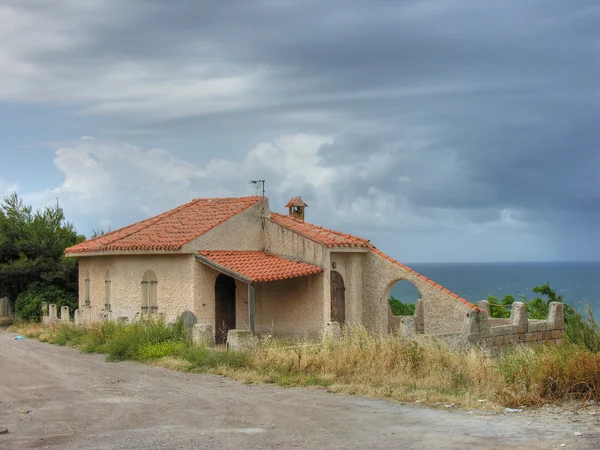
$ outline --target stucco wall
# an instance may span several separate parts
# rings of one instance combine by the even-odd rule
[[[467,332],[469,325],[469,319],[472,309],[460,301],[406,270],[400,266],[370,251],[366,256],[363,268],[363,312],[362,317],[364,326],[370,331],[384,333],[388,331],[388,313],[391,314],[388,303],[389,293],[393,285],[400,280],[406,280],[415,285],[422,297],[425,334],[445,334]]]
[[[264,235],[262,223],[262,202],[261,201],[236,215],[183,246],[181,252],[187,252],[194,253],[200,250],[263,250],[264,246]]]
[[[323,284],[323,274],[267,283],[256,283],[255,288],[255,324],[257,333],[267,334],[284,335],[288,337],[313,339],[319,337],[323,331],[322,308],[322,298],[319,294]]]
[[[152,270],[157,276],[158,312],[164,314],[167,321],[174,321],[178,315],[187,310],[193,311],[195,305],[192,279],[195,275],[195,269],[198,264],[193,255],[167,255],[104,256],[96,257],[84,257],[79,260],[79,307],[83,308],[85,297],[85,274],[89,269],[90,279],[90,294],[92,319],[98,319],[101,312],[104,308],[105,294],[105,274],[109,269],[111,285],[111,309],[113,318],[124,316],[131,318],[141,310],[141,280],[146,270]]]
[[[327,272],[327,277],[330,277],[330,271],[334,270],[340,273],[344,281],[345,290],[345,319],[347,324],[359,324],[362,322],[363,300],[362,273],[363,259],[366,253],[336,252],[335,249],[331,249],[330,256],[331,263]],[[326,302],[329,308],[330,313],[330,293]],[[332,267],[335,262],[335,268]]]
[[[327,267],[328,263],[327,259],[328,255],[327,248],[279,225],[266,220],[265,235],[265,250],[277,254],[293,259],[297,259],[322,267]]]

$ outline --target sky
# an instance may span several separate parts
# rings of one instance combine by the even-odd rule
[[[533,261],[600,260],[600,4],[594,0],[505,0],[497,3],[478,0],[374,0],[370,1],[270,0],[221,2],[189,0],[0,0],[0,195],[16,190],[28,204],[40,208],[58,201],[79,232],[89,236],[94,229],[116,229],[200,197],[256,195],[250,180],[265,179],[271,210],[283,213],[288,199],[299,194],[307,202],[306,221],[370,239],[379,248],[402,262]]]

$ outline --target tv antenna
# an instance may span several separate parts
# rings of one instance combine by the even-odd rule
[[[266,196],[265,195],[265,180],[252,180],[248,183],[255,185],[257,189],[263,188],[262,189],[262,197]]]

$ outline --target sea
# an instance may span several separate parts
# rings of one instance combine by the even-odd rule
[[[511,293],[518,300],[520,294],[524,294],[528,300],[538,296],[532,290],[536,285],[549,284],[569,305],[584,309],[584,302],[590,305],[596,320],[600,320],[600,262],[519,262],[517,263],[422,263],[406,264],[411,268],[473,303],[486,299],[490,295],[501,298]],[[418,293],[412,284],[404,281],[395,284],[389,294],[405,303],[415,303],[418,298]]]

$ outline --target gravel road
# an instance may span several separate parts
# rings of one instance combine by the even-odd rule
[[[8,433],[0,435],[0,449],[42,448],[57,449],[131,449],[150,448],[181,449],[340,448],[496,449],[541,448],[600,449],[600,415],[590,415],[592,408],[571,412],[556,409],[497,415],[483,412],[450,411],[327,393],[323,389],[283,388],[266,385],[247,385],[217,376],[180,373],[133,362],[107,363],[102,355],[88,355],[71,348],[63,348],[31,340],[11,340],[12,334],[0,330],[0,430],[8,428]]]

